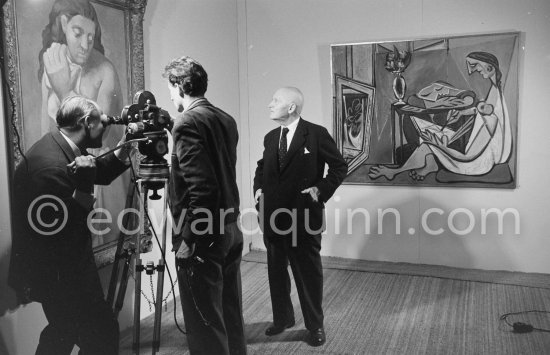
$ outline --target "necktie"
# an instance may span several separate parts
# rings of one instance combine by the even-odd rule
[[[279,150],[279,158],[278,162],[279,164],[279,168],[281,171],[287,152],[287,135],[289,131],[289,129],[285,127],[286,128],[283,128],[282,134],[280,139]]]

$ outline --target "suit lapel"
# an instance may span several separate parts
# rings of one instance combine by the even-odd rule
[[[295,154],[303,147],[306,141],[306,137],[308,133],[307,129],[305,126],[304,120],[301,117],[295,132],[290,145],[284,163],[283,161],[283,166],[281,170],[281,174],[283,172],[290,162]]]
[[[278,151],[280,131],[280,127],[278,129],[273,131],[268,137],[266,144],[266,164],[268,161],[272,164],[275,171],[278,171]]]

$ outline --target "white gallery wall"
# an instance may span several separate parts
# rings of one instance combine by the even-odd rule
[[[146,88],[154,93],[160,106],[176,115],[161,71],[171,58],[187,54],[200,61],[209,73],[208,99],[238,119],[240,134],[238,174],[242,211],[252,208],[252,179],[257,160],[261,157],[263,136],[276,125],[268,119],[267,105],[277,87],[290,85],[300,87],[306,96],[303,118],[327,127],[332,133],[332,100],[330,62],[330,44],[408,39],[512,31],[521,31],[519,85],[518,186],[516,190],[353,186],[342,185],[327,206],[327,233],[323,239],[322,255],[363,259],[410,262],[496,270],[500,269],[529,272],[550,272],[550,191],[548,182],[550,153],[547,146],[550,121],[545,105],[550,89],[546,83],[550,77],[550,2],[546,0],[402,0],[167,0],[157,1],[149,0],[144,21],[145,75]],[[11,355],[33,353],[45,321],[39,304],[33,304],[15,312],[6,312],[0,319],[0,351]],[[0,296],[4,305],[13,294],[5,284],[10,243],[7,176],[6,171],[6,143],[0,149],[0,250],[2,265]],[[486,236],[481,231],[481,208],[517,209],[520,219],[520,233],[516,234],[514,220],[506,216],[503,233],[498,234],[496,220],[489,219]],[[474,217],[473,230],[465,236],[451,232],[446,217],[462,208],[470,210]],[[421,231],[421,215],[432,207],[443,210],[442,219],[433,218],[432,229],[444,228],[445,232],[437,237]],[[255,230],[255,217],[249,212],[243,216],[247,247],[264,248],[261,237]],[[388,214],[380,225],[378,209],[398,210],[401,218],[401,233],[397,235],[393,219]],[[370,215],[370,227],[361,216],[353,218],[350,229],[345,215],[347,209],[364,208]],[[457,213],[452,220],[459,232],[472,225],[464,213]],[[121,316],[121,329],[131,325],[131,314],[126,309]],[[5,128],[3,113],[0,134],[4,143]],[[158,249],[145,258],[158,260]],[[125,305],[131,306],[132,284]]]
[[[327,206],[327,232],[323,239],[322,255],[364,259],[445,265],[468,268],[497,269],[531,272],[550,272],[550,221],[548,217],[550,190],[547,182],[550,171],[547,133],[550,128],[550,121],[543,105],[550,93],[546,78],[550,78],[550,2],[545,0],[520,1],[510,0],[468,0],[464,1],[420,0],[386,1],[372,0],[342,1],[320,0],[248,0],[243,7],[246,14],[246,32],[239,37],[246,39],[246,46],[241,46],[241,58],[246,58],[246,93],[249,105],[241,110],[243,120],[248,120],[250,159],[248,166],[243,165],[243,176],[253,175],[257,159],[261,157],[263,136],[276,125],[269,121],[267,107],[272,94],[278,87],[289,85],[301,88],[305,96],[303,118],[327,127],[332,132],[332,105],[330,44],[385,41],[512,31],[520,31],[519,115],[518,154],[518,188],[514,190],[461,188],[430,188],[342,185]],[[482,229],[482,209],[517,210],[517,220],[511,213],[505,215],[502,233],[498,231],[498,222],[495,215],[488,215],[485,233]],[[432,230],[444,229],[443,233],[435,235],[421,225],[423,213],[437,207],[442,214],[431,214],[428,225]],[[348,209],[355,210],[365,208],[370,216],[370,226],[365,226],[365,217],[355,215],[348,229]],[[378,223],[379,209],[394,209],[400,216],[400,235],[396,231],[395,218],[389,213]],[[253,248],[263,248],[261,237],[253,237]]]

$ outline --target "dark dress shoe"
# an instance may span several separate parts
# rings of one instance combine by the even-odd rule
[[[295,325],[295,321],[293,319],[292,321],[283,326],[277,326],[273,325],[267,328],[264,335],[271,336],[282,333],[285,329],[292,327]]]
[[[319,346],[323,345],[326,341],[326,337],[325,332],[323,328],[319,328],[314,330],[309,331],[309,338],[308,342],[310,346]]]

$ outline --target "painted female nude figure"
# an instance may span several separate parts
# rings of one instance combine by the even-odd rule
[[[448,147],[449,137],[445,136],[439,137],[428,131],[422,131],[421,136],[423,142],[401,167],[395,168],[379,165],[371,168],[368,175],[373,179],[383,176],[390,180],[397,174],[407,170],[414,180],[423,180],[426,175],[439,170],[438,162],[446,169],[457,174],[470,175],[482,175],[490,171],[494,165],[507,162],[511,154],[512,142],[512,134],[506,105],[504,101],[501,84],[502,74],[499,67],[498,59],[492,54],[485,52],[471,52],[465,57],[469,76],[477,73],[491,82],[491,87],[484,101],[477,104],[477,106],[462,110],[454,110],[450,112],[447,124],[456,122],[463,116],[475,114],[474,124],[464,154]]]

